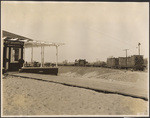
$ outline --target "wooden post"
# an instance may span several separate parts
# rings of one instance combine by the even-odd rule
[[[56,68],[58,65],[58,45],[56,45]]]
[[[24,62],[23,67],[25,67],[25,46],[23,49],[23,56]]]
[[[44,45],[43,47],[43,67],[44,65]]]
[[[10,51],[9,47],[6,47],[6,58],[9,59],[9,55]],[[9,64],[7,60],[6,62],[6,70],[8,70],[9,66]]]
[[[42,45],[41,48],[41,67],[43,66],[42,63],[43,65],[42,58]]]
[[[31,47],[31,63],[33,63],[33,47]]]

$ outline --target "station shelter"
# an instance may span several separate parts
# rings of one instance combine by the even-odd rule
[[[41,72],[52,73],[49,71],[53,71],[54,69],[58,71],[57,65],[58,61],[58,47],[61,45],[65,45],[62,43],[50,43],[38,41],[32,39],[19,35],[6,31],[3,30],[2,32],[2,36],[3,52],[3,70],[8,71],[17,71],[22,70],[22,72],[25,71],[30,72],[34,72],[38,73]],[[25,59],[25,48],[31,48],[31,62],[33,62],[33,48],[35,47],[41,47],[41,65],[38,69],[38,67],[24,67]],[[46,47],[47,46],[55,46],[56,48],[56,67],[52,69],[53,68],[44,68],[44,47]]]

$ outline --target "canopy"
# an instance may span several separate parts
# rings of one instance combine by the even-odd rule
[[[2,36],[5,41],[15,41],[24,42],[24,46],[27,48],[30,47],[34,47],[49,46],[57,46],[64,45],[64,43],[52,43],[37,41],[23,36],[8,32],[3,30],[3,35]]]
[[[33,47],[41,47],[41,67],[43,67],[44,63],[44,46],[55,46],[56,48],[56,65],[57,67],[58,59],[58,46],[63,45],[65,44],[61,43],[51,43],[38,41],[22,36],[12,33],[8,32],[3,30],[2,33],[2,37],[4,41],[17,42],[23,42],[25,48],[30,48],[32,49],[31,52],[31,62],[33,62],[33,51]]]

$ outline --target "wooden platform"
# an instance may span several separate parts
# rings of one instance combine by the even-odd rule
[[[19,72],[32,73],[46,74],[57,75],[58,73],[58,68],[56,67],[22,67],[19,71]]]

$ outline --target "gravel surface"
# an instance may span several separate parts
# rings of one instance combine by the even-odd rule
[[[98,67],[87,67],[73,66],[59,66],[59,74],[70,73],[76,73],[76,75],[80,75],[81,76],[91,72],[95,72],[99,74],[99,75],[108,73],[112,73],[120,71],[121,70],[115,69],[106,68]]]
[[[139,71],[133,71],[133,72],[129,70],[121,69],[123,70],[115,69],[106,68],[98,67],[100,68],[96,67],[84,67],[68,66],[70,67],[65,66],[61,66],[60,68],[59,66],[59,74],[60,76],[75,77],[81,78],[100,79],[111,81],[117,81],[128,82],[135,83],[139,81],[143,83],[143,84],[148,83],[148,74],[147,72]]]
[[[90,90],[74,87],[70,87],[58,84],[36,80],[28,79],[17,77],[8,76],[3,79],[2,78],[3,84],[3,115],[148,115],[148,111],[147,109],[148,105],[148,101],[145,101],[141,99],[124,96],[115,94],[110,94],[100,93]]]

